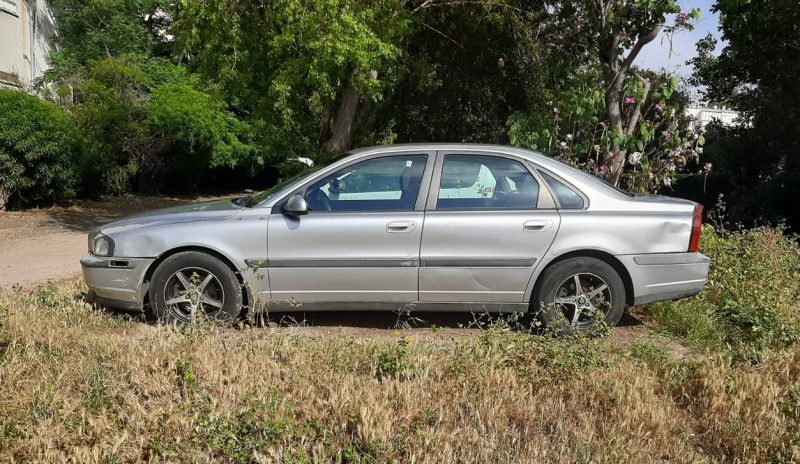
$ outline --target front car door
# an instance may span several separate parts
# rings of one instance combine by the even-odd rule
[[[537,264],[548,250],[558,231],[560,218],[551,196],[527,161],[510,155],[464,150],[438,152],[428,200],[420,256],[419,291],[421,303],[471,303],[472,310],[526,310],[525,292]]]
[[[272,302],[298,302],[300,309],[337,309],[379,308],[383,304],[398,307],[418,300],[418,277],[419,251],[424,215],[424,206],[433,167],[434,152],[415,151],[368,155],[314,179],[294,192],[303,195],[311,210],[306,216],[294,217],[281,214],[280,207],[276,207],[268,222],[268,269]]]

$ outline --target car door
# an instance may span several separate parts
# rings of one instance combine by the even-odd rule
[[[442,151],[438,153],[428,200],[421,246],[419,284],[420,302],[524,303],[525,291],[537,264],[548,250],[558,231],[560,219],[551,196],[525,160],[506,155],[465,151]]]
[[[272,300],[305,303],[343,303],[338,306],[327,305],[327,309],[357,309],[360,303],[407,303],[417,301],[419,253],[424,214],[424,205],[433,166],[434,152],[414,151],[375,155],[357,160],[298,189],[307,201],[310,211],[306,216],[293,217],[276,212],[271,215],[268,226],[268,269]]]

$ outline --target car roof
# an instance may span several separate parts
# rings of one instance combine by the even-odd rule
[[[619,191],[595,176],[575,168],[553,158],[532,150],[516,147],[492,144],[452,143],[415,143],[413,144],[397,144],[373,146],[355,149],[347,153],[351,155],[367,155],[375,153],[383,153],[395,151],[417,150],[422,151],[454,151],[463,150],[514,155],[534,162],[541,167],[566,180],[585,193],[590,190],[592,195],[601,195],[619,199],[626,198],[626,194]]]

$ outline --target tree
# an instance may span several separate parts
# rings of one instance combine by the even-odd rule
[[[513,113],[508,120],[510,143],[539,149],[583,169],[604,177],[610,182],[637,192],[649,192],[671,186],[678,172],[697,159],[698,147],[704,140],[692,132],[682,113],[683,101],[676,77],[637,69],[635,62],[642,48],[663,31],[669,36],[676,31],[691,28],[690,20],[699,16],[699,12],[681,13],[675,1],[628,0],[624,1],[577,0],[569,2],[553,2],[547,10],[549,14],[544,26],[526,35],[531,46],[537,46],[541,39],[565,49],[564,55],[572,58],[558,82],[543,86],[550,96],[546,108]],[[667,16],[678,12],[674,25],[667,26]],[[524,14],[518,16],[524,24],[529,22]]]
[[[577,8],[579,21],[585,23],[587,31],[597,36],[596,47],[605,90],[604,97],[608,125],[612,139],[611,149],[605,163],[608,169],[607,177],[613,184],[618,185],[622,177],[629,149],[626,142],[639,132],[644,103],[651,97],[652,82],[634,67],[635,61],[644,46],[656,39],[662,31],[669,34],[679,30],[691,28],[690,19],[699,19],[699,8],[689,12],[682,12],[676,0],[633,0],[619,1],[589,0]],[[677,14],[674,25],[667,25],[667,14]]]
[[[176,34],[178,55],[194,69],[210,79],[219,79],[229,101],[243,116],[262,121],[264,145],[271,151],[285,154],[298,153],[306,154],[313,150],[340,151],[349,148],[360,104],[380,101],[386,89],[382,77],[403,52],[399,44],[411,28],[404,0],[327,0],[315,2],[293,0],[197,1],[181,2],[172,31]]]
[[[703,87],[705,100],[729,105],[742,113],[740,125],[731,129],[717,128],[706,153],[718,170],[714,179],[720,191],[727,194],[734,220],[752,223],[758,219],[779,220],[786,217],[794,228],[800,227],[800,215],[794,205],[800,193],[800,140],[797,135],[800,124],[800,87],[796,84],[800,71],[800,10],[795,0],[718,0],[713,7],[719,14],[722,36],[726,44],[717,58],[712,55],[717,43],[711,36],[698,43],[698,57],[689,62],[694,66],[693,84]]]

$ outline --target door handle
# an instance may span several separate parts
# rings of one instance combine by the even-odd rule
[[[552,221],[548,220],[532,220],[526,221],[523,225],[523,230],[527,232],[538,231],[546,231],[550,229],[552,225]]]
[[[396,221],[388,223],[386,228],[387,232],[392,233],[405,233],[412,232],[416,227],[416,223],[412,221]]]

